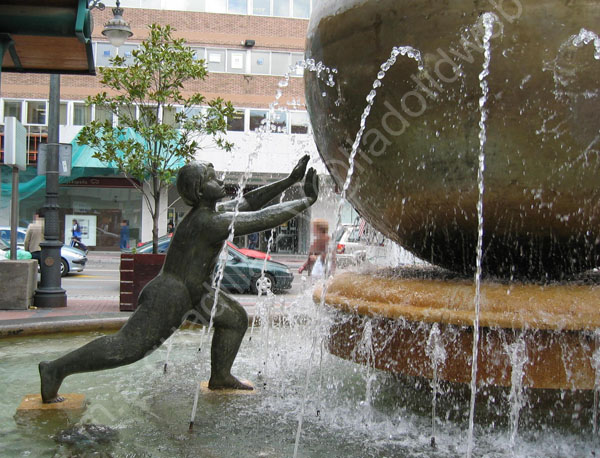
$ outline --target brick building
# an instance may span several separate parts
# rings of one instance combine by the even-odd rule
[[[147,34],[147,26],[152,23],[168,24],[176,29],[175,36],[184,38],[187,44],[195,49],[197,57],[205,60],[210,73],[208,79],[188,85],[184,91],[201,93],[211,99],[219,96],[232,102],[236,110],[236,119],[229,120],[228,139],[236,145],[231,155],[209,147],[198,151],[197,158],[211,161],[233,191],[241,175],[248,169],[253,173],[247,186],[257,186],[281,178],[287,174],[302,154],[309,152],[320,174],[325,176],[327,172],[318,159],[304,103],[303,69],[295,65],[303,60],[305,37],[312,0],[123,0],[124,19],[129,22],[134,35],[117,50],[101,35],[102,25],[111,18],[113,2],[107,1],[105,11],[93,10],[95,28],[93,33],[95,66],[109,66],[109,59],[117,53],[127,58]],[[70,237],[69,224],[74,217],[85,225],[88,245],[93,249],[118,249],[119,222],[126,218],[130,223],[132,242],[149,240],[151,236],[151,220],[141,196],[125,179],[91,158],[79,158],[72,168],[78,173],[63,182],[60,192],[61,227],[66,243]],[[49,76],[44,74],[3,73],[0,90],[0,120],[7,116],[16,116],[28,131],[29,166],[21,180],[33,184],[39,144],[47,142]],[[84,99],[99,92],[101,86],[97,76],[61,75],[60,142],[71,143],[84,124],[107,114],[83,104]],[[277,229],[275,250],[282,252],[305,252],[309,244],[310,218],[331,215],[331,204],[324,198],[306,214]],[[44,190],[32,185],[22,193],[20,205],[21,226],[30,220],[35,209],[43,204]],[[164,234],[168,220],[176,222],[187,210],[172,189],[164,198],[160,230]],[[0,202],[0,225],[8,224],[8,198],[4,193]],[[255,131],[267,117],[277,131],[260,135]],[[7,181],[9,173],[4,172],[3,182]],[[285,198],[293,198],[296,193],[292,192]],[[174,113],[163,113],[164,119]]]

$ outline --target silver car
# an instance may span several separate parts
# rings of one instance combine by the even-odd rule
[[[61,276],[65,276],[74,272],[83,272],[87,259],[86,253],[78,249],[68,246],[61,246]],[[7,226],[0,226],[0,239],[7,248],[10,247],[11,228]],[[20,227],[17,230],[17,243],[18,249],[23,249],[26,232],[26,228]]]

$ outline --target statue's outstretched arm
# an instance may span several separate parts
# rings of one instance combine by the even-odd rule
[[[306,197],[292,201],[280,203],[260,210],[248,212],[239,213],[235,220],[235,235],[243,235],[263,231],[280,225],[294,217],[312,205],[317,200],[318,194],[318,178],[314,169],[311,168],[306,175],[304,190]],[[235,215],[231,212],[224,212],[217,215],[214,220],[215,228],[215,232],[221,232],[225,226],[228,228]]]
[[[307,165],[310,158],[308,155],[304,155],[299,161],[288,177],[273,183],[261,187],[248,192],[242,198],[239,207],[239,211],[251,211],[258,210],[291,186],[302,179],[304,177]],[[217,204],[217,211],[233,211],[237,204],[237,200],[233,200]]]

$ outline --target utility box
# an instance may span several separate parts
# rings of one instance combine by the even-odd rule
[[[37,287],[37,275],[38,264],[37,260],[5,260],[0,262],[0,310],[25,310],[33,305],[34,294]]]

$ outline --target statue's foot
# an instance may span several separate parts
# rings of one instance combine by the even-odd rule
[[[41,395],[43,403],[55,403],[64,401],[64,398],[63,398],[57,394],[63,379],[58,376],[57,371],[52,369],[49,362],[44,361],[39,363],[39,370],[41,382]]]
[[[255,388],[253,386],[243,382],[238,379],[232,375],[228,375],[230,376],[219,378],[211,375],[208,386],[209,390],[222,390],[226,389],[243,390],[252,390]]]

